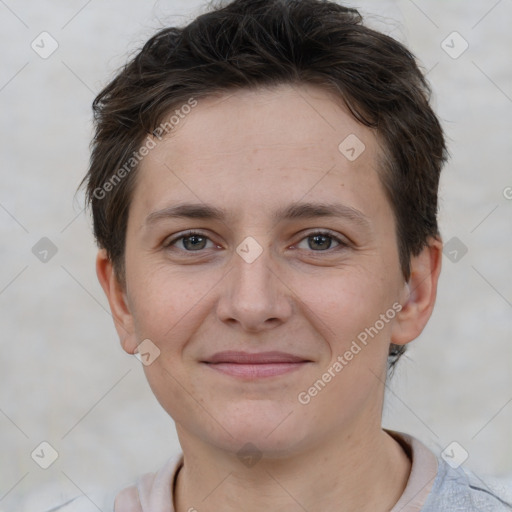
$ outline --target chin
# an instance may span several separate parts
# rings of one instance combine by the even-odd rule
[[[242,404],[231,404],[220,414],[221,422],[226,431],[215,429],[220,435],[220,441],[224,448],[230,451],[237,451],[249,442],[267,455],[276,457],[285,456],[302,444],[308,436],[308,431],[315,429],[313,423],[308,430],[308,422],[299,415],[300,410],[294,409],[290,406],[286,406],[279,402],[261,401],[249,401]]]

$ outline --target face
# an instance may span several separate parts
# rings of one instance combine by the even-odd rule
[[[175,419],[179,435],[235,452],[248,441],[274,456],[302,450],[358,428],[379,424],[389,344],[400,327],[398,311],[406,298],[407,288],[400,269],[394,217],[379,179],[379,144],[374,131],[359,124],[334,98],[315,86],[283,86],[257,91],[245,90],[201,100],[172,133],[158,142],[141,163],[130,209],[126,239],[126,287],[123,293],[126,309],[119,332],[124,349],[131,354],[142,340],[150,340],[152,362],[144,367],[150,386],[162,406]]]

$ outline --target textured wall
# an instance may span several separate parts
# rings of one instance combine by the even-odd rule
[[[0,363],[0,511],[45,510],[57,497],[90,492],[99,487],[116,488],[142,472],[156,468],[178,447],[172,423],[151,394],[138,361],[120,349],[105,299],[94,272],[95,249],[88,219],[82,211],[82,194],[73,194],[87,167],[91,124],[90,104],[101,87],[132,51],[164,23],[182,23],[199,9],[203,2],[189,1],[93,0],[49,1],[6,0],[0,2],[0,112],[2,155],[0,201],[1,264],[0,271],[1,350]],[[434,104],[449,137],[452,158],[443,175],[441,190],[441,228],[446,242],[452,240],[444,259],[436,310],[427,329],[413,345],[390,384],[385,413],[385,425],[414,434],[439,452],[455,440],[470,454],[465,466],[512,479],[512,71],[510,63],[512,4],[509,0],[470,2],[432,0],[362,1],[352,4],[377,15],[370,18],[371,23],[407,43],[421,61],[434,88]],[[43,471],[30,456],[43,440],[49,442],[59,454],[55,463]],[[50,448],[44,448],[39,463],[50,462]]]

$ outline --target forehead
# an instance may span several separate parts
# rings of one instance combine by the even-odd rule
[[[287,146],[294,146],[294,151],[300,150],[304,153],[309,153],[314,159],[319,157],[311,150],[320,145],[332,156],[339,156],[338,144],[351,134],[359,152],[363,148],[362,143],[368,147],[367,157],[372,155],[374,149],[375,133],[355,120],[339,97],[315,85],[280,84],[276,86],[253,89],[243,89],[221,93],[198,100],[195,107],[183,111],[188,113],[179,119],[171,114],[176,124],[164,140],[164,144],[173,141],[185,150],[193,151],[195,158],[206,158],[218,155],[227,156],[233,151],[249,153],[253,150],[270,150]],[[182,109],[178,107],[174,112],[178,113]],[[345,154],[351,158],[355,155]]]
[[[137,188],[132,206],[147,213],[157,208],[163,208],[176,201],[216,202],[219,207],[231,205],[235,217],[245,208],[252,207],[253,212],[274,211],[284,203],[298,202],[301,198],[329,202],[336,196],[344,196],[348,206],[360,209],[364,206],[375,214],[381,205],[371,194],[383,196],[377,173],[380,150],[374,131],[357,122],[338,98],[316,86],[281,85],[276,87],[253,90],[243,89],[198,100],[194,107],[185,109],[169,134],[164,137],[140,164]]]

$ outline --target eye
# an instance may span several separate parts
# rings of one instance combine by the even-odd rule
[[[303,238],[297,247],[303,249],[305,248],[299,245],[305,241],[306,241],[307,245],[306,249],[310,249],[317,252],[325,252],[328,250],[333,249],[332,244],[333,240],[337,245],[333,248],[335,249],[339,247],[346,247],[348,244],[344,242],[339,238],[330,232],[324,231],[309,233],[305,238]]]
[[[175,246],[179,246],[176,248],[189,252],[196,252],[206,248],[208,240],[212,245],[213,243],[207,236],[200,232],[189,231],[175,238],[169,240],[164,243],[164,248],[170,248]]]
[[[204,249],[213,248],[215,245],[208,236],[198,231],[188,231],[170,239],[164,243],[164,248],[175,248],[187,252],[199,252]],[[309,234],[300,241],[296,248],[310,250],[317,252],[326,252],[332,249],[347,247],[349,245],[329,231],[317,231]],[[306,243],[306,247],[300,245]],[[208,242],[212,245],[207,246]]]

